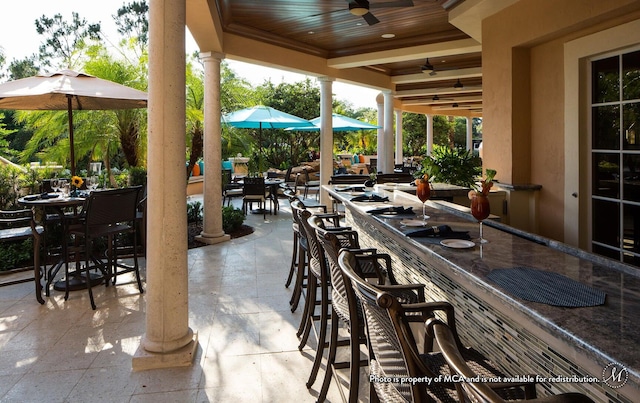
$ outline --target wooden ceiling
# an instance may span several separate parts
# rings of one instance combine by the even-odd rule
[[[336,62],[335,67],[340,68],[360,67],[389,75],[395,86],[394,98],[407,105],[426,105],[445,114],[454,114],[456,109],[473,111],[481,116],[482,92],[481,57],[480,46],[457,46],[461,43],[474,43],[468,35],[449,23],[448,14],[451,8],[464,0],[369,0],[370,13],[366,18],[350,14],[348,0],[215,0],[219,18],[224,32],[327,59],[328,61],[349,59],[355,61],[343,64]],[[379,54],[391,51],[397,52],[393,58],[379,58]],[[371,25],[367,22],[376,19],[380,22]],[[393,38],[383,38],[384,34],[393,34]],[[454,88],[459,79],[462,88]],[[402,48],[411,50],[402,55]]]

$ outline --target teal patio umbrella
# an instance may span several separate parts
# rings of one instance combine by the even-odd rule
[[[346,131],[369,130],[379,129],[381,127],[369,123],[360,121],[337,113],[332,113],[332,125],[333,131]],[[320,130],[321,120],[320,116],[309,121],[314,125],[312,126],[292,126],[287,128],[287,130],[294,130],[309,131]]]
[[[312,127],[314,126],[310,121],[278,110],[274,108],[262,105],[258,105],[253,107],[243,109],[223,115],[221,119],[222,123],[238,128],[242,128],[259,129],[258,135],[259,151],[259,158],[262,159],[262,129],[283,129],[294,126],[299,127]],[[262,169],[260,160],[260,169]]]

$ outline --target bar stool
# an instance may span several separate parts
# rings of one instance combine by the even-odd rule
[[[330,274],[331,292],[331,331],[329,343],[329,352],[323,384],[318,399],[319,403],[324,401],[330,385],[334,368],[350,368],[349,393],[349,402],[357,402],[358,398],[360,367],[369,365],[367,361],[360,359],[360,345],[367,343],[362,309],[350,288],[346,286],[338,261],[338,257],[341,250],[348,250],[360,257],[356,268],[363,278],[369,279],[377,284],[395,288],[401,297],[412,302],[424,302],[424,285],[398,285],[392,271],[390,255],[377,253],[375,249],[359,249],[358,234],[354,231],[343,231],[338,233],[316,228],[316,235],[325,252]],[[337,346],[350,346],[350,361],[345,363],[336,362]],[[341,320],[346,325],[349,331],[349,338],[345,340],[338,340],[338,329]]]
[[[309,389],[315,381],[322,359],[325,348],[327,344],[326,340],[330,301],[329,294],[329,287],[330,283],[328,269],[326,262],[324,249],[317,239],[316,229],[329,230],[338,236],[345,231],[351,232],[349,227],[336,227],[335,225],[340,218],[338,214],[330,214],[314,215],[308,210],[300,210],[299,215],[299,221],[301,225],[301,230],[307,240],[309,258],[306,299],[298,333],[301,338],[298,348],[301,352],[307,342],[310,331],[314,326],[314,322],[319,322],[320,327],[317,339],[316,353],[310,375],[306,385]],[[326,227],[327,220],[333,220],[334,227],[330,228]],[[344,246],[348,247],[352,244],[346,236]],[[315,312],[318,305],[321,307],[318,316]],[[318,285],[320,289],[320,300],[317,295]]]

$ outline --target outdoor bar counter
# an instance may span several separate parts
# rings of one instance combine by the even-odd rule
[[[402,283],[421,283],[426,285],[427,300],[447,300],[455,306],[458,329],[465,344],[475,347],[499,365],[509,375],[531,374],[553,380],[537,384],[540,396],[572,391],[586,394],[598,402],[640,402],[640,277],[637,269],[532,234],[521,232],[502,223],[485,221],[483,235],[490,242],[467,249],[453,249],[442,246],[436,238],[408,238],[407,233],[423,228],[401,226],[401,220],[412,217],[375,215],[366,211],[387,206],[413,207],[414,212],[421,215],[422,205],[416,197],[400,190],[390,191],[378,188],[375,194],[388,197],[388,203],[350,202],[355,195],[338,185],[324,185],[330,195],[344,204],[347,225],[358,231],[361,246],[375,248],[392,256],[395,277]],[[505,271],[499,269],[530,270],[548,275],[554,272],[567,280],[606,295],[603,305],[567,308],[522,299],[495,282],[493,275]],[[466,208],[435,200],[427,202],[428,226],[449,225],[453,231],[468,231],[472,239],[477,241],[480,227]],[[561,382],[557,377],[588,380],[592,382]],[[564,294],[564,284],[553,294]]]

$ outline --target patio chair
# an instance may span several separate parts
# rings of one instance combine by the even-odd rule
[[[243,196],[243,185],[238,183],[234,183],[232,179],[232,171],[229,169],[222,169],[222,183],[223,205],[224,205],[226,200],[227,206],[230,206],[233,198]]]
[[[320,325],[314,361],[307,385],[309,389],[315,381],[321,362],[326,343],[326,338],[330,303],[329,292],[329,277],[324,248],[319,242],[316,235],[316,230],[320,229],[333,232],[337,236],[344,231],[351,232],[351,227],[339,227],[340,215],[335,213],[314,215],[307,209],[296,211],[299,216],[298,220],[301,225],[301,231],[307,241],[308,261],[307,292],[302,316],[297,335],[302,337],[298,347],[301,352],[307,342],[311,330],[314,326],[314,322],[318,321]],[[318,315],[314,314],[318,305],[321,307]],[[320,300],[317,294],[318,286],[320,290]],[[327,223],[333,224],[333,227],[327,227]]]
[[[296,187],[301,184],[303,185],[303,198],[308,198],[309,190],[316,190],[316,199],[319,199],[320,184],[320,180],[311,180],[308,170],[304,168],[303,172],[297,174],[296,181]]]
[[[378,184],[391,183],[409,183],[413,182],[415,178],[411,174],[405,173],[392,173],[388,174],[378,174],[376,178]]]
[[[111,282],[115,285],[117,276],[130,272],[135,272],[138,288],[143,293],[142,285],[139,271],[136,229],[138,224],[137,211],[141,186],[127,188],[93,191],[85,203],[84,214],[80,222],[69,226],[69,233],[85,240],[81,251],[84,256],[84,267],[76,264],[76,269],[85,273],[88,292],[92,309],[96,309],[92,290],[91,269],[99,269],[103,274],[106,286]],[[133,241],[133,266],[126,265],[118,262],[118,243],[115,238],[121,234],[131,234]],[[107,238],[106,261],[92,254],[94,241],[99,238]],[[68,281],[70,273],[67,265],[65,269],[65,277],[66,285],[65,300],[68,299]]]
[[[246,215],[248,206],[252,206],[256,201],[259,205],[259,209],[263,212],[263,218],[266,219],[266,201],[270,195],[265,185],[265,181],[264,177],[261,176],[257,177],[244,177],[243,194],[243,201],[242,210]],[[269,210],[269,211],[271,215],[271,210]]]
[[[31,239],[33,243],[34,273],[34,277],[17,280],[6,281],[0,283],[0,287],[31,281],[36,281],[36,298],[41,304],[44,303],[41,293],[40,251],[40,240],[44,230],[42,226],[36,225],[33,221],[32,212],[29,208],[20,210],[0,210],[0,244],[18,242]]]
[[[354,266],[360,276],[381,286],[387,287],[407,302],[415,302],[424,301],[424,285],[398,285],[393,274],[390,255],[380,254],[373,249],[359,249],[358,233],[354,231],[347,231],[335,232],[316,228],[316,236],[324,248],[330,274],[331,296],[331,329],[326,370],[318,401],[323,401],[329,389],[334,369],[349,368],[349,402],[357,402],[359,389],[360,367],[369,365],[367,360],[360,360],[360,346],[367,343],[363,318],[362,308],[345,279],[340,267],[338,258],[340,250],[350,250],[353,256],[357,256],[357,261]],[[349,362],[336,362],[337,346],[347,346],[351,349]],[[349,337],[344,340],[338,340],[338,333],[340,322],[344,323],[349,332]]]
[[[472,380],[478,378],[478,372],[470,367],[463,356],[464,347],[462,347],[458,338],[450,326],[436,318],[432,318],[427,321],[427,331],[436,340],[440,350],[452,373]],[[491,403],[504,403],[506,400],[496,392],[495,387],[498,385],[471,381],[469,382],[456,382],[456,388],[460,397],[460,401],[475,401]],[[533,403],[535,402],[556,403],[589,403],[594,401],[581,393],[565,393],[557,395],[540,398],[535,398],[535,389],[533,389],[531,399],[526,401]]]
[[[299,303],[303,288],[307,288],[308,278],[308,263],[309,259],[308,242],[300,221],[301,211],[307,209],[307,206],[301,201],[297,199],[290,203],[294,222],[294,240],[297,235],[297,261],[295,266],[297,269],[296,280],[290,302],[291,308],[291,312],[295,312]],[[326,214],[326,206],[321,206],[318,208],[314,206],[314,211],[318,214]],[[331,217],[333,226],[339,226],[339,218],[335,218]],[[297,335],[299,335],[303,332],[300,328]],[[296,244],[294,241],[294,249]],[[289,274],[291,277],[291,269]]]
[[[357,258],[352,251],[344,250],[339,257],[339,264],[347,284],[361,303],[367,327],[367,334],[372,354],[370,358],[370,374],[377,379],[391,379],[391,382],[372,382],[375,392],[381,401],[409,401],[413,402],[442,401],[458,401],[460,397],[453,383],[440,382],[433,384],[400,382],[400,379],[434,377],[440,374],[447,375],[446,361],[441,353],[433,351],[433,338],[426,333],[424,325],[420,327],[420,335],[425,339],[421,349],[416,341],[415,326],[412,330],[411,322],[421,321],[423,324],[437,313],[445,318],[453,333],[458,345],[462,346],[457,335],[454,308],[447,302],[435,302],[405,303],[384,287],[380,287],[364,280],[357,270]],[[472,348],[465,348],[463,355],[467,364],[473,366],[481,376],[492,377],[505,376],[492,363]],[[536,387],[531,383],[509,383],[501,392],[512,397],[519,398],[534,396]]]

